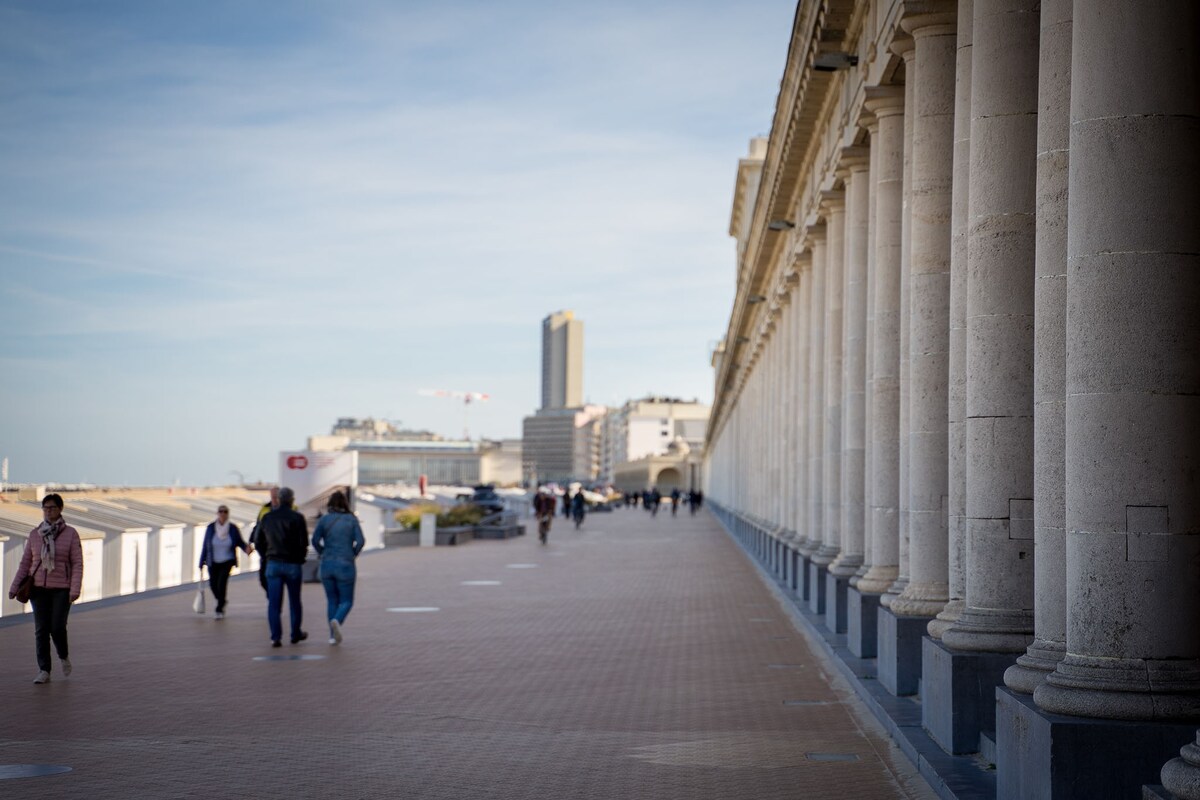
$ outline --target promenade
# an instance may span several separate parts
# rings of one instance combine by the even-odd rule
[[[508,541],[477,541],[461,547],[388,549],[360,558],[357,600],[340,647],[327,645],[323,592],[318,584],[304,585],[306,643],[288,646],[275,650],[269,646],[263,593],[252,575],[232,581],[226,619],[193,614],[191,590],[78,606],[69,621],[73,675],[63,679],[55,657],[52,683],[36,687],[31,620],[0,627],[0,765],[37,764],[71,767],[59,775],[0,780],[0,798],[205,798],[446,798],[653,798],[752,800],[756,798],[932,798],[933,794],[830,665],[815,651],[742,550],[706,511],[694,517],[620,509],[588,517],[581,532],[560,516],[545,548],[531,535]]]

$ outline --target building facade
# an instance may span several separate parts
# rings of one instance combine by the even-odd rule
[[[613,464],[637,460],[647,456],[662,455],[678,440],[682,440],[694,452],[702,452],[711,407],[696,400],[684,400],[676,398],[649,396],[627,402],[610,413],[611,421],[608,441],[609,459]]]
[[[523,419],[522,453],[525,482],[532,486],[548,482],[565,483],[571,481],[591,482],[598,478],[601,459],[602,418],[607,414],[607,407],[592,405],[574,408],[546,409]]]
[[[719,516],[876,675],[889,694],[920,695],[923,734],[949,753],[993,752],[998,797],[1130,797],[1160,781],[1179,798],[1200,799],[1200,515],[1196,511],[1200,425],[1200,109],[1197,5],[1181,0],[1048,0],[827,0],[799,3],[770,137],[739,164],[730,231],[738,238],[737,289],[725,338],[714,355],[716,386],[706,452],[708,497]]]
[[[575,319],[572,310],[554,312],[544,319],[542,325],[542,352],[541,409],[576,407],[583,405],[583,322]]]
[[[339,418],[330,435],[316,435],[308,438],[308,449],[315,452],[349,450],[358,451],[358,485],[402,484],[416,485],[423,475],[433,485],[473,486],[483,482],[512,487],[522,482],[522,442],[518,440],[489,440],[467,441],[446,440],[431,432],[402,430],[384,420]]]

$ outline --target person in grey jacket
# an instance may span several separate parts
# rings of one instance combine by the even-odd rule
[[[335,491],[329,500],[326,514],[321,517],[314,532],[312,544],[320,557],[320,576],[327,598],[327,611],[330,633],[330,644],[340,644],[343,638],[342,627],[353,605],[356,576],[355,559],[365,545],[365,539],[359,522],[349,509],[347,500],[341,491]]]

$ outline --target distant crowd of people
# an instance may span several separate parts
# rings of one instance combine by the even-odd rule
[[[650,512],[652,516],[656,516],[663,499],[663,495],[657,487],[652,487],[641,492],[633,492],[625,493],[623,500],[625,506],[636,508],[640,505],[644,509]],[[668,497],[672,516],[676,516],[681,502],[686,502],[691,515],[695,515],[703,503],[703,491],[689,489],[686,494],[677,487],[672,489]]]
[[[291,644],[296,644],[309,638],[303,627],[302,572],[310,543],[307,521],[295,508],[293,489],[286,487],[271,490],[269,501],[261,509],[248,540],[230,519],[228,506],[218,506],[216,519],[205,529],[199,561],[202,576],[207,568],[210,589],[216,602],[213,619],[222,620],[228,600],[229,575],[237,562],[237,551],[260,554],[260,583],[267,596],[267,617],[271,646],[282,647],[282,607],[285,591],[288,597]],[[46,684],[52,677],[51,642],[57,654],[63,676],[72,674],[66,625],[71,606],[81,595],[84,565],[79,534],[62,516],[64,501],[59,494],[48,494],[42,501],[44,521],[31,531],[8,594],[9,598],[32,603],[36,658],[39,671],[33,683]],[[356,576],[355,561],[366,543],[359,521],[350,510],[347,495],[338,490],[332,494],[310,540],[319,558],[318,574],[326,595],[330,645],[343,642],[343,626],[353,605]]]

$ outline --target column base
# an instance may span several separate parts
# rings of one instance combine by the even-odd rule
[[[1034,691],[1054,670],[1065,654],[1065,642],[1054,642],[1036,638],[1025,654],[1018,657],[1017,662],[1005,672],[1004,684],[1014,691],[1028,695],[1032,695]]]
[[[1181,748],[1179,756],[1166,763],[1161,770],[1161,777],[1164,787],[1181,800],[1200,800],[1200,732],[1198,732],[1194,743],[1190,743]]]
[[[880,684],[891,694],[898,697],[918,694],[922,673],[922,655],[921,644],[929,618],[899,617],[886,607],[880,607],[877,614],[877,673]]]
[[[826,592],[826,580],[828,573],[824,565],[810,561],[808,565],[808,607],[813,614],[825,614]]]
[[[851,653],[859,658],[873,658],[877,656],[878,629],[879,595],[861,593],[857,589],[849,588],[847,592],[847,646]]]
[[[1116,659],[1067,653],[1034,694],[1038,706],[1050,713],[1129,720],[1154,720],[1168,724],[1178,721],[1195,724],[1200,718],[1200,695],[1196,694],[1200,681],[1200,662],[1189,660]]]
[[[826,579],[825,628],[835,634],[847,632],[847,591],[849,587],[849,576],[839,576],[830,572]]]
[[[896,579],[898,572],[898,566],[882,567],[873,565],[864,576],[860,577],[856,587],[862,592],[883,595]]]
[[[942,636],[959,618],[965,607],[965,599],[951,599],[929,624],[928,632],[931,637],[940,640]]]
[[[994,731],[996,707],[995,689],[1002,684],[1004,671],[1015,662],[1017,654],[956,651],[948,647],[944,643],[927,636],[922,641],[922,725],[941,748],[954,756],[979,751],[981,734]]]
[[[1031,698],[1002,687],[995,691],[997,800],[1032,800],[1065,797],[1138,797],[1143,785],[1158,783],[1161,766],[1177,754],[1180,746],[1195,736],[1195,725],[1167,724],[1072,717],[1047,713],[1036,706]]]

